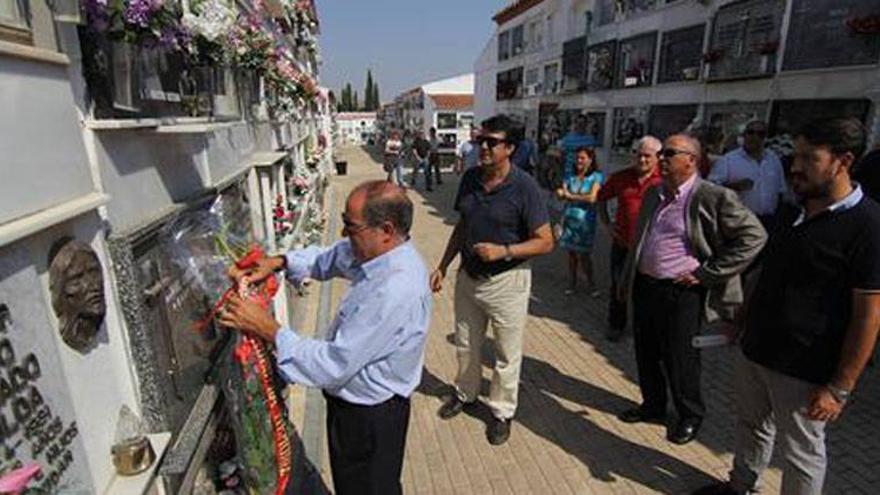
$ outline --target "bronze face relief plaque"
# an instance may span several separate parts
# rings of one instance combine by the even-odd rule
[[[102,267],[96,253],[89,245],[77,240],[67,239],[59,242],[53,249],[56,253],[50,258],[49,278],[53,309],[59,321],[60,333],[65,343],[77,351],[84,352],[90,348],[106,314],[106,307],[103,283]]]

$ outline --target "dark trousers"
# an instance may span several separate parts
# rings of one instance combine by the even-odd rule
[[[430,188],[435,180],[438,185],[442,184],[442,179],[440,169],[440,161],[439,156],[430,156],[426,163],[426,168],[425,172],[426,176],[426,187]]]
[[[627,320],[627,308],[626,301],[618,298],[617,294],[621,280],[624,264],[629,250],[612,242],[610,258],[611,292],[608,313],[608,321],[610,329],[617,332],[621,331],[625,328]]]
[[[706,414],[700,387],[701,361],[699,350],[691,345],[691,339],[700,332],[702,308],[705,292],[703,288],[677,285],[670,280],[659,280],[638,273],[635,283],[633,297],[635,325],[633,329],[640,388],[643,399],[642,407],[652,412],[662,413],[666,411],[667,395],[667,382],[679,419],[701,419]]]
[[[354,404],[324,393],[327,404],[327,430],[333,483],[337,495],[358,494],[393,495],[403,493],[400,482],[410,411],[410,399],[396,396],[380,404],[368,406]]]

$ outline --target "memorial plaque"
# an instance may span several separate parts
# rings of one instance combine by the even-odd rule
[[[616,86],[622,88],[648,86],[653,84],[654,58],[657,33],[653,32],[621,41],[618,45],[616,80]]]
[[[515,98],[519,98],[523,96],[523,67],[517,67],[503,72],[499,72],[496,77],[496,100],[501,101]]]
[[[648,121],[648,115],[649,111],[648,107],[626,107],[624,108],[614,108],[614,115],[612,148],[616,151],[626,153],[630,152],[634,143],[643,136],[645,135]]]
[[[587,54],[587,89],[590,91],[595,91],[611,89],[614,82],[615,64],[616,41],[612,40],[589,47]]]
[[[692,127],[697,114],[698,105],[659,105],[651,107],[648,128],[648,133],[662,140],[673,134],[683,132]]]
[[[84,449],[78,430],[71,395],[58,354],[57,331],[49,315],[51,311],[41,290],[42,285],[33,264],[32,255],[24,244],[20,243],[4,248],[0,253],[0,473],[34,462],[41,466],[43,475],[29,486],[40,493],[95,493],[99,487],[92,486]]]
[[[827,99],[823,100],[780,100],[773,102],[769,130],[771,136],[786,134],[793,136],[801,126],[815,119],[848,117],[846,118],[855,118],[864,124],[870,108],[870,100],[864,99]]]
[[[710,66],[709,79],[722,79],[765,75],[774,73],[780,37],[780,27],[785,4],[784,0],[744,0],[723,6],[719,9],[714,21],[710,44],[706,53]]]
[[[665,32],[662,37],[661,48],[661,56],[658,83],[673,82],[695,80],[699,79],[703,49],[703,41],[705,29],[705,25],[701,24],[696,26]]]
[[[738,146],[738,140],[747,123],[753,120],[766,120],[767,102],[750,102],[748,103],[716,104],[706,105],[704,112],[705,132],[703,143],[708,153],[720,155],[732,150]]]
[[[879,12],[877,0],[793,0],[792,8],[783,63],[783,70],[795,70],[839,66],[876,64],[880,59],[880,35],[860,34],[847,25],[847,21]]]
[[[562,69],[564,80],[564,88],[571,90],[579,90],[584,89],[585,85],[587,55],[586,54],[586,37],[582,36],[566,42],[563,45]]]

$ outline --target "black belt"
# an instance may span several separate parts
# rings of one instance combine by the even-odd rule
[[[637,272],[637,279],[645,283],[653,285],[661,285],[665,286],[672,285],[678,285],[675,283],[675,279],[669,278],[665,278],[661,279],[650,276],[641,272]]]
[[[409,402],[409,398],[403,397],[395,394],[385,401],[375,404],[370,405],[353,403],[336,396],[330,394],[324,391],[323,394],[327,402],[335,405],[339,407],[356,409],[359,408],[373,408],[392,404]]]

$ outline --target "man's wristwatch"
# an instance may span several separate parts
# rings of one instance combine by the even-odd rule
[[[830,391],[831,394],[838,403],[842,403],[848,401],[851,396],[851,391],[846,390],[835,386],[829,383],[830,384],[826,384],[826,388]]]
[[[506,262],[509,262],[513,260],[512,252],[511,252],[509,243],[504,245],[505,249],[505,257],[502,259]]]

